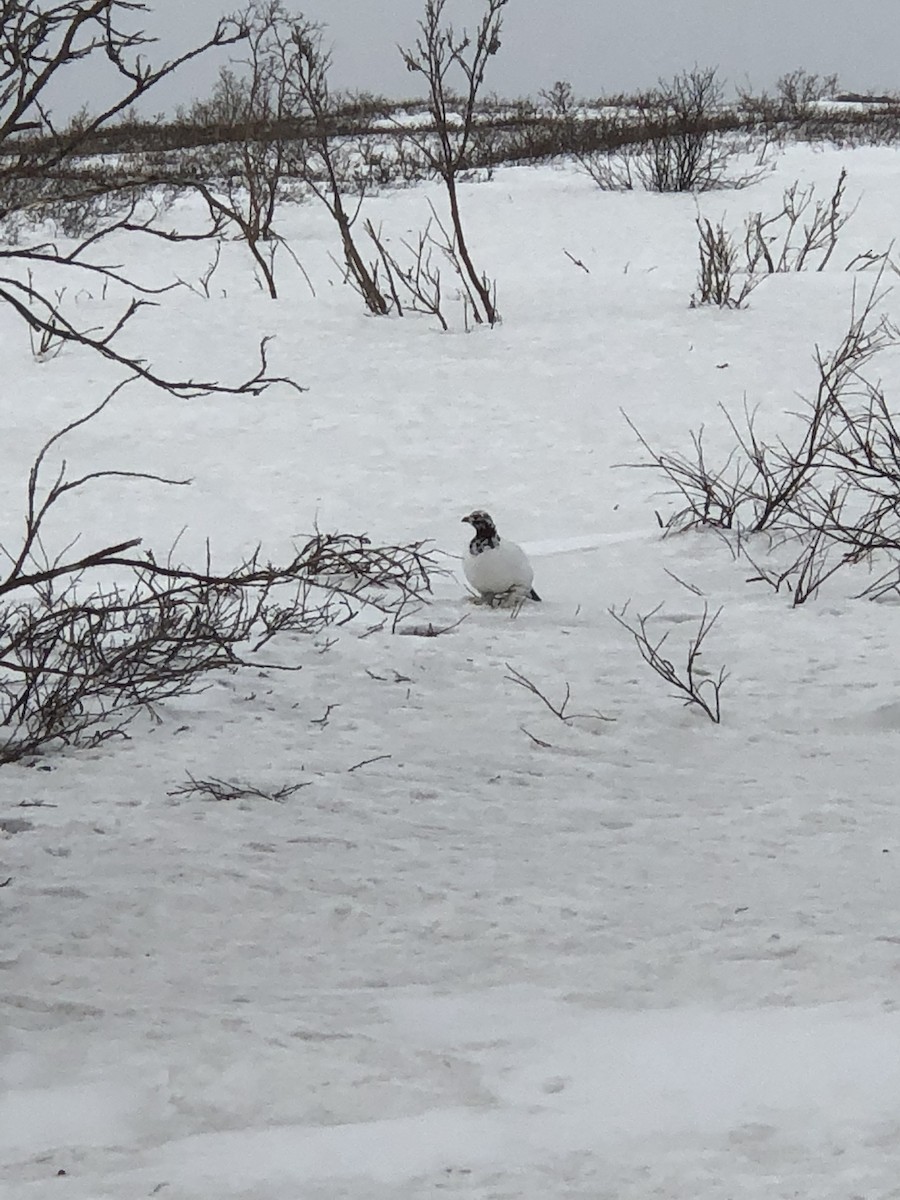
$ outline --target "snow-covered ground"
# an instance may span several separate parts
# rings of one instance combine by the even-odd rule
[[[180,289],[126,327],[121,342],[170,375],[244,377],[262,334],[274,334],[271,366],[309,389],[183,401],[134,385],[64,447],[73,472],[112,467],[194,479],[191,489],[115,481],[73,496],[51,529],[59,547],[82,529],[86,546],[142,535],[147,546],[199,559],[207,537],[223,566],[261,542],[274,559],[315,523],[393,542],[425,537],[458,556],[470,532],[459,517],[480,506],[531,552],[543,601],[516,614],[469,605],[457,567],[416,620],[456,628],[433,639],[370,630],[368,618],[339,629],[335,644],[284,636],[268,650],[301,672],[245,671],[164,707],[162,724],[135,723],[129,739],[0,768],[2,950],[0,1152],[9,1200],[232,1200],[474,1200],[876,1198],[900,1195],[900,718],[896,607],[852,599],[868,576],[842,573],[803,609],[756,583],[714,534],[660,538],[656,514],[672,511],[652,473],[616,467],[641,457],[621,410],[661,449],[687,449],[689,430],[705,422],[711,450],[729,447],[719,405],[758,405],[765,432],[786,434],[815,382],[814,346],[834,347],[847,326],[854,281],[845,263],[896,238],[897,151],[788,151],[754,188],[700,197],[701,211],[739,229],[748,211],[778,209],[783,188],[797,178],[829,196],[843,165],[856,211],[826,272],[767,278],[743,312],[688,308],[697,270],[693,197],[603,193],[566,166],[505,170],[463,189],[464,215],[478,265],[496,278],[503,325],[466,334],[454,301],[447,335],[430,318],[370,319],[329,258],[338,248],[327,214],[311,205],[285,210],[280,223],[317,293],[282,255],[277,303],[258,290],[245,248],[229,244],[208,298]],[[22,325],[0,311],[5,406],[0,455],[0,531],[7,546],[20,534],[28,465],[48,434],[94,405],[119,378],[111,365],[76,349],[35,363]],[[723,611],[703,656],[709,670],[728,669],[719,728],[671,698],[607,608],[653,609],[678,657],[705,601]],[[102,253],[152,282],[200,278],[210,250],[131,238]],[[366,211],[395,242],[426,224],[433,185],[373,197]],[[268,787],[308,783],[282,803],[172,797],[189,773]],[[123,298],[70,288],[64,302],[87,325],[111,321]],[[508,663],[557,703],[571,687],[569,724],[509,678]],[[889,352],[876,365],[889,397],[900,398],[900,359]],[[896,292],[879,307],[900,316]]]

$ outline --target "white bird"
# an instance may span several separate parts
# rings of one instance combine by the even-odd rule
[[[534,571],[525,551],[514,542],[500,538],[490,514],[482,510],[476,510],[461,519],[473,526],[475,534],[463,559],[463,567],[466,578],[474,590],[491,605],[507,598],[515,600],[527,598],[537,601],[541,599],[532,586]]]

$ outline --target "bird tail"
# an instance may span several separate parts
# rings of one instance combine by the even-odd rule
[[[529,599],[536,601],[541,602],[541,598],[533,588],[532,588],[529,594]]]

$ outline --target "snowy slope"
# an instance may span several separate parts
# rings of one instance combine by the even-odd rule
[[[773,208],[794,178],[829,192],[844,165],[857,209],[827,272],[767,279],[741,313],[688,309],[696,273],[693,198],[604,193],[566,167],[505,170],[463,192],[476,258],[497,281],[502,326],[465,335],[456,305],[448,335],[427,318],[368,319],[329,258],[336,244],[326,215],[309,206],[284,211],[281,226],[317,288],[315,297],[285,257],[277,303],[259,293],[243,247],[229,244],[210,299],[179,290],[125,329],[126,341],[167,371],[241,378],[262,335],[273,333],[272,365],[310,390],[178,401],[135,385],[65,449],[74,470],[118,467],[194,479],[190,489],[115,482],[74,498],[52,529],[61,546],[81,529],[105,543],[140,535],[150,547],[200,556],[207,536],[224,565],[261,542],[273,558],[316,522],[395,541],[428,536],[452,556],[466,544],[460,515],[481,505],[530,553],[543,603],[514,614],[469,606],[457,561],[418,620],[456,628],[434,639],[345,626],[333,645],[285,636],[268,647],[271,662],[303,666],[296,674],[263,669],[223,678],[132,727],[130,739],[0,769],[1,889],[0,1162],[14,1200],[128,1200],[153,1194],[180,1200],[401,1200],[438,1195],[504,1200],[646,1197],[686,1200],[895,1195],[900,1171],[900,836],[896,608],[852,599],[866,577],[842,576],[801,610],[756,583],[713,534],[660,539],[655,511],[671,510],[650,473],[616,467],[641,457],[621,408],[655,445],[680,450],[703,421],[712,448],[729,445],[718,405],[758,404],[767,430],[789,431],[800,394],[814,387],[813,348],[834,346],[846,327],[854,278],[845,262],[894,238],[900,161],[892,150],[789,151],[753,189],[702,196],[701,210],[738,227],[747,211]],[[0,442],[0,523],[4,544],[16,539],[28,466],[46,436],[94,404],[118,379],[112,367],[74,349],[39,365],[13,318],[0,312],[7,434]],[[606,609],[661,610],[677,656],[704,604],[671,576],[690,582],[721,615],[703,660],[729,669],[720,728],[671,699]],[[198,278],[209,250],[123,240],[105,256],[138,263],[143,279]],[[285,801],[212,802],[170,795],[191,773],[274,787],[308,783]],[[367,200],[373,220],[398,239],[425,224],[430,186]],[[559,703],[570,685],[573,720],[566,724],[508,677],[507,663]],[[123,297],[73,296],[88,324],[110,319]],[[878,362],[888,396],[900,397],[897,356]]]

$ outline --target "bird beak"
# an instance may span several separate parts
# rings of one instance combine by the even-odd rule
[[[472,523],[471,516],[465,516],[461,519],[461,523]]]

